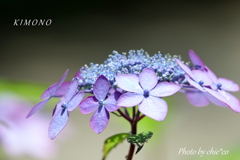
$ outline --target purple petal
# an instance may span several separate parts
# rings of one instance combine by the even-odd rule
[[[73,79],[69,87],[65,96],[65,103],[67,103],[68,104],[73,97],[73,96],[76,92],[78,87],[78,80],[80,79],[76,78],[73,78]]]
[[[198,83],[194,81],[187,75],[185,75],[186,80],[191,84],[189,85],[191,85],[199,90],[203,92],[207,92],[202,88],[204,87],[201,87]]]
[[[202,70],[203,68],[204,70],[204,66],[205,66],[201,59],[199,57],[193,50],[189,50],[189,57],[192,63],[196,66],[200,66]]]
[[[119,106],[126,107],[132,107],[140,104],[144,98],[142,94],[134,93],[126,93],[122,95],[121,95],[117,102],[118,107]]]
[[[158,81],[158,79],[156,75],[156,74],[153,69],[149,68],[145,68],[140,74],[139,77],[139,81],[141,85],[144,90],[146,89],[147,90],[152,90],[156,85]]]
[[[206,92],[194,91],[187,91],[186,94],[186,96],[189,102],[193,105],[197,107],[200,107],[207,106],[209,103],[208,99],[206,98],[204,94]]]
[[[204,67],[207,69],[207,73],[209,77],[213,82],[213,83],[217,83],[217,78],[215,74],[206,66]]]
[[[93,87],[93,92],[95,97],[99,100],[105,100],[106,97],[108,93],[110,86],[110,84],[108,80],[105,76],[101,75],[97,78],[97,79]]]
[[[54,96],[59,87],[61,86],[67,76],[69,70],[66,70],[66,71],[59,81],[59,82],[51,86],[46,90],[44,90],[46,91],[42,94],[41,99],[44,99]]]
[[[61,111],[60,111],[53,117],[50,123],[49,130],[48,129],[49,137],[50,139],[54,139],[62,130],[66,125],[68,121],[68,116],[69,118],[68,112],[66,109],[63,113],[63,115]]]
[[[209,86],[213,83],[209,76],[208,76],[207,72],[199,70],[192,70],[192,72],[194,75],[195,79],[193,79],[197,82],[200,82],[201,81],[205,83],[202,85],[207,86]]]
[[[154,89],[150,91],[150,95],[158,97],[164,97],[172,95],[177,92],[181,89],[181,85],[173,83],[166,82],[162,82],[158,84]]]
[[[47,98],[49,99],[46,99],[40,102],[33,107],[26,117],[27,118],[28,118],[34,114],[38,111],[42,109],[47,103],[51,98]]]
[[[59,111],[63,109],[62,106],[65,102],[65,97],[62,97],[58,102],[54,109],[53,114],[54,117],[57,113],[58,114]]]
[[[88,114],[92,112],[98,108],[99,107],[99,103],[97,99],[93,96],[90,96],[85,99],[79,104],[80,110],[83,114]]]
[[[131,74],[120,74],[115,77],[117,85],[122,89],[126,91],[140,93],[144,92],[143,91],[139,84],[139,79],[137,75]]]
[[[221,94],[224,98],[225,96],[226,101],[227,99],[227,104],[232,110],[236,112],[240,112],[240,106],[239,101],[236,97],[229,93],[222,90],[218,92]]]
[[[99,134],[100,133],[105,129],[108,123],[110,115],[109,114],[107,110],[103,107],[99,107],[97,111],[96,109],[96,111],[92,116],[90,120],[90,126],[94,131],[95,132]]]
[[[60,97],[66,94],[69,87],[71,83],[70,81],[66,81],[62,83],[62,84],[56,92],[54,96],[55,97]]]
[[[158,121],[160,121],[164,120],[167,114],[168,109],[167,104],[163,99],[155,97],[149,96],[148,98],[144,98],[144,99],[140,105],[139,106],[139,111],[145,115],[149,117]]]
[[[84,96],[84,92],[82,91],[80,91],[76,93],[68,104],[67,108],[69,112],[70,111],[71,112],[72,111],[79,105],[82,100]]]
[[[194,79],[195,78],[193,74],[192,73],[192,72],[189,67],[182,63],[179,59],[175,59],[178,64],[183,70],[183,71],[187,72],[185,73],[187,74]]]
[[[52,85],[45,90],[41,97],[41,99],[46,99],[50,97],[54,96],[55,93],[57,89],[58,85],[57,83],[56,83]]]
[[[121,93],[120,92],[116,92],[114,93],[107,98],[104,102],[104,105],[106,109],[110,112],[117,111],[115,110],[119,109],[120,106],[117,105],[116,102],[119,98],[121,95]]]
[[[237,84],[234,82],[230,80],[223,78],[218,78],[218,84],[219,82],[222,86],[220,87],[224,90],[228,91],[235,92],[239,91],[239,87],[238,84]]]

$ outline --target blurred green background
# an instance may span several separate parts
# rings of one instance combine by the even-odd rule
[[[240,79],[239,69],[240,51],[240,1],[193,1],[189,0],[181,1],[174,0],[164,1],[125,1],[67,1],[18,1],[0,1],[0,22],[1,26],[0,35],[0,78],[6,83],[1,82],[0,91],[5,92],[10,89],[35,104],[40,100],[40,96],[47,86],[57,82],[66,69],[71,69],[67,80],[71,79],[80,67],[91,62],[102,63],[112,51],[126,52],[131,49],[143,49],[151,55],[159,51],[163,54],[169,53],[173,55],[178,54],[182,56],[184,61],[188,61],[188,50],[192,49],[199,55],[208,67],[215,72],[218,77],[224,77],[239,83]],[[190,105],[183,94],[178,93],[170,98],[169,111],[166,121],[158,122],[162,128],[153,128],[158,131],[140,153],[135,156],[133,160],[190,160],[199,159],[198,155],[178,155],[180,148],[199,150],[200,146],[204,151],[213,148],[228,150],[228,156],[205,155],[200,158],[205,160],[239,159],[240,141],[240,131],[239,126],[240,116],[229,109],[219,107],[212,105],[202,108],[197,108]],[[77,108],[70,116],[70,126],[64,129],[72,128],[71,136],[67,137],[61,133],[56,140],[60,147],[55,159],[60,160],[70,159],[93,160],[101,160],[103,143],[106,138],[116,133],[129,131],[128,124],[112,115],[109,125],[103,133],[99,135],[95,134],[89,127],[89,120],[91,115],[82,115]],[[21,26],[13,26],[14,19],[52,19],[52,24],[48,26],[37,26],[33,27]],[[124,142],[111,152],[108,159],[123,160],[128,150],[128,143]],[[50,113],[56,101],[48,104],[44,111]],[[7,159],[26,159],[26,157],[15,158],[8,157]],[[234,93],[235,96],[240,97],[240,93]],[[20,89],[15,86],[17,81]],[[30,160],[35,158],[27,157]],[[9,86],[6,82],[11,82]],[[29,85],[33,87],[23,87]]]

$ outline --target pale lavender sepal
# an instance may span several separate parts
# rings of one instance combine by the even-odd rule
[[[99,100],[104,100],[106,97],[108,93],[110,86],[110,84],[108,80],[105,76],[101,75],[97,78],[97,79],[93,87],[93,92],[95,97]]]
[[[44,92],[41,97],[41,99],[44,99],[54,96],[56,92],[62,84],[67,76],[69,71],[70,70],[66,70],[66,71],[59,81],[59,82],[51,86],[46,90]]]
[[[115,77],[116,80],[117,86],[126,91],[140,93],[142,93],[142,89],[139,84],[139,79],[137,75],[131,74],[120,74],[116,76]]]
[[[65,96],[65,103],[68,104],[71,100],[76,92],[78,85],[78,81],[79,79],[78,78],[74,78],[71,83],[69,87]]]
[[[186,91],[186,97],[190,103],[194,106],[199,107],[203,107],[208,105],[209,103],[208,99],[206,98],[204,94],[206,92],[201,92],[197,90],[198,91]]]
[[[224,90],[228,91],[235,92],[239,91],[239,85],[234,82],[234,81],[224,78],[218,78],[218,83],[222,84],[221,88]]]
[[[229,106],[225,103],[216,98],[210,94],[206,92],[204,94],[207,99],[212,103],[215,105],[222,107],[227,107]]]
[[[153,96],[160,97],[164,97],[172,95],[177,92],[181,89],[181,85],[173,83],[167,82],[162,82],[158,84],[157,85],[153,90],[151,90],[149,94]]]
[[[153,69],[149,68],[145,68],[140,74],[139,76],[139,80],[141,87],[145,90],[152,90],[156,85],[158,81],[158,79],[156,75],[156,74]]]
[[[212,81],[209,77],[207,73],[207,72],[200,70],[192,70],[192,74],[193,72],[195,79],[194,77],[194,81],[199,82],[201,81],[205,83],[202,85],[206,86],[210,86],[212,83]]]
[[[192,72],[189,67],[182,63],[179,59],[175,59],[178,64],[183,70],[183,72],[184,70],[186,74],[187,74],[194,79],[195,78],[193,74],[192,73]]]
[[[28,118],[32,115],[35,114],[35,113],[43,108],[51,98],[47,98],[49,99],[46,99],[42,101],[41,101],[33,107],[26,117],[27,118]]]
[[[139,111],[143,114],[155,120],[160,121],[164,120],[167,114],[168,108],[167,104],[163,99],[155,97],[149,96],[148,98],[144,98],[144,99],[140,105],[139,106]]]
[[[116,104],[116,103],[119,98],[121,95],[121,93],[120,92],[116,92],[114,93],[107,98],[104,102],[104,105],[106,109],[110,112],[112,112],[117,110],[121,107]]]
[[[97,99],[93,96],[90,96],[88,97],[82,101],[79,105],[80,111],[84,114],[88,114],[94,111],[99,107],[99,103]]]
[[[54,96],[58,86],[58,83],[56,83],[47,88],[41,96],[40,98],[42,99],[46,99],[50,97]]]
[[[236,97],[229,93],[222,90],[218,92],[227,100],[227,103],[232,110],[236,112],[240,112],[240,106],[239,101]]]
[[[140,104],[142,101],[144,97],[143,98],[143,94],[133,93],[126,93],[122,95],[121,95],[117,102],[117,105],[123,107],[132,107]]]
[[[189,76],[185,74],[185,77],[186,79],[189,83],[191,85],[199,90],[203,92],[207,92],[202,88],[204,87],[202,87],[196,82],[192,80]]]
[[[94,131],[95,132],[99,134],[100,133],[105,129],[108,123],[110,116],[107,110],[103,107],[99,107],[92,116],[90,120],[90,126]]]
[[[223,103],[224,103],[229,106],[227,99],[222,95],[218,92],[214,90],[207,88],[205,88],[206,92],[210,94],[210,95],[214,97]]]
[[[68,121],[68,116],[69,118],[68,111],[66,110],[62,113],[64,114],[60,114],[63,112],[60,111],[53,117],[50,123],[49,129],[48,131],[49,137],[50,139],[54,139],[63,129],[66,125]]]
[[[204,67],[207,69],[207,73],[210,79],[215,83],[217,83],[217,76],[213,73],[215,72],[213,72],[206,66]]]
[[[196,65],[201,67],[201,69],[204,69],[204,65],[205,66],[201,59],[199,57],[193,50],[189,50],[189,57],[192,63],[196,66]]]
[[[65,81],[65,83],[64,81],[58,90],[57,90],[54,96],[55,97],[61,97],[66,94],[67,91],[71,83],[71,81]]]
[[[62,105],[65,101],[65,97],[62,97],[58,102],[53,111],[53,116],[52,117],[56,115],[57,113],[63,109],[62,106]]]
[[[67,108],[69,112],[70,110],[70,112],[73,111],[78,105],[79,107],[79,105],[82,100],[84,96],[84,92],[82,91],[80,91],[76,93],[68,104]]]

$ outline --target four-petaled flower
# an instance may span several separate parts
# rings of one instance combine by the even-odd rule
[[[33,107],[26,117],[27,118],[34,114],[38,111],[42,109],[52,97],[59,97],[63,96],[66,92],[66,88],[68,87],[70,83],[68,82],[64,82],[64,81],[67,76],[69,70],[67,70],[61,78],[58,83],[54,84],[51,86],[46,90],[44,92],[41,97],[41,99],[45,99],[41,101]]]
[[[100,133],[105,129],[108,123],[110,117],[109,112],[111,112],[115,111],[119,109],[119,106],[115,104],[117,100],[121,94],[120,92],[116,92],[108,96],[109,91],[110,87],[110,84],[108,80],[105,76],[101,75],[97,79],[93,87],[93,90],[94,96],[90,96],[85,99],[80,103],[79,108],[80,106],[80,111],[84,114],[88,114],[94,111],[95,111],[90,120],[90,126],[94,131],[95,132],[99,134]]]
[[[60,132],[65,126],[67,124],[69,116],[69,112],[73,111],[79,104],[83,98],[84,97],[84,93],[83,91],[75,92],[77,91],[78,83],[79,78],[74,78],[71,83],[69,87],[65,96],[60,99],[53,112],[53,117],[50,123],[49,130],[49,135],[50,139],[54,139]]]
[[[165,119],[167,112],[168,108],[167,107],[167,103],[162,99],[158,97],[164,97],[169,96],[175,93],[181,89],[181,85],[167,82],[162,82],[158,84],[158,79],[153,69],[149,68],[145,68],[139,75],[139,76],[132,74],[124,74],[118,75],[115,77],[118,87],[129,92],[122,95],[117,102],[118,106],[131,107],[138,105],[139,105],[139,111],[145,115],[153,119],[160,121]]]

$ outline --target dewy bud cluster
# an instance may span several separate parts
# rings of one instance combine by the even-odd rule
[[[147,116],[158,121],[164,120],[167,114],[168,108],[166,101],[161,98],[180,92],[185,93],[189,102],[195,106],[206,106],[211,102],[216,105],[230,108],[236,112],[240,112],[239,100],[227,91],[235,92],[239,90],[239,86],[234,82],[225,78],[217,78],[215,74],[205,65],[195,52],[189,50],[189,56],[192,63],[183,63],[180,56],[171,56],[168,54],[164,56],[160,53],[150,56],[143,50],[131,50],[127,53],[119,53],[115,50],[103,64],[98,64],[90,63],[90,66],[84,65],[74,77],[71,82],[65,81],[68,73],[68,69],[64,74],[58,83],[52,85],[41,96],[42,101],[35,105],[26,117],[29,117],[45,106],[52,97],[61,98],[54,109],[52,119],[49,128],[49,138],[54,139],[66,125],[69,117],[69,113],[78,107],[83,114],[93,113],[90,122],[90,127],[97,133],[101,133],[106,127],[109,121],[111,112],[118,112],[121,116],[130,121],[126,112],[125,107],[134,107],[138,106],[138,111],[137,115],[139,120],[145,116]],[[85,93],[89,93],[93,95],[83,98]]]

